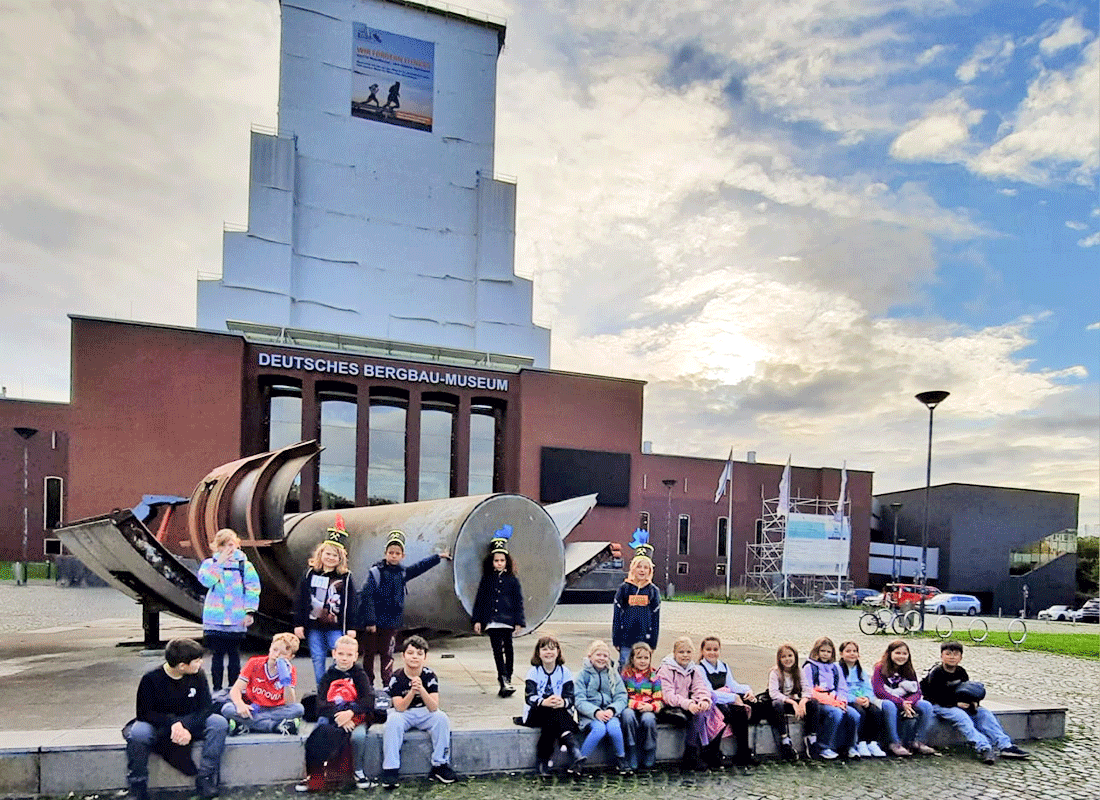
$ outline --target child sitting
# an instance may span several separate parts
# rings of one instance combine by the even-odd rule
[[[651,769],[655,765],[657,742],[657,728],[656,715],[663,706],[661,683],[652,664],[652,651],[648,644],[639,641],[633,645],[626,667],[622,674],[628,700],[627,708],[621,713],[630,770]]]
[[[890,751],[898,756],[909,756],[914,751],[924,755],[938,755],[925,741],[934,719],[931,703],[923,698],[907,644],[901,640],[892,641],[875,667],[872,676],[872,683],[876,696],[883,701],[884,719],[890,740]]]
[[[941,664],[930,670],[921,683],[925,698],[932,703],[935,717],[949,721],[975,749],[980,760],[987,764],[995,763],[997,749],[1006,758],[1022,759],[1030,756],[1027,752],[1016,746],[1003,730],[995,715],[981,706],[973,697],[962,698],[956,694],[961,684],[970,680],[968,672],[960,666],[964,648],[958,641],[945,641],[940,648]]]
[[[827,637],[822,637],[814,642],[809,657],[802,670],[802,684],[810,689],[813,698],[819,702],[818,727],[810,735],[810,754],[827,760],[836,759],[840,752],[847,752],[856,741],[859,713],[848,705],[849,696],[846,682],[840,669],[835,662],[835,644]]]
[[[662,714],[662,720],[686,726],[684,753],[682,759],[682,766],[689,770],[704,770],[712,765],[703,760],[703,750],[725,727],[719,710],[712,704],[710,685],[692,661],[694,649],[692,640],[685,636],[675,640],[672,653],[663,659],[656,675],[660,679],[665,708]]]
[[[816,729],[819,703],[803,692],[802,680],[798,665],[798,652],[792,644],[784,643],[777,648],[776,664],[768,673],[768,718],[781,758],[791,762],[798,761],[798,755],[792,744],[787,717],[788,712],[803,723],[805,732]]]
[[[736,742],[734,765],[739,767],[760,766],[748,745],[748,726],[753,717],[757,702],[750,686],[737,682],[727,664],[720,659],[721,642],[717,636],[708,636],[702,640],[698,665],[713,690],[713,699]]]
[[[203,647],[191,639],[179,638],[169,641],[165,649],[164,663],[144,675],[137,688],[136,717],[122,730],[126,742],[128,790],[133,800],[148,800],[148,760],[150,752],[154,750],[184,774],[196,776],[196,789],[199,797],[204,799],[217,797],[220,765],[228,729],[226,718],[211,712],[211,695],[205,674],[201,671],[203,660]],[[200,763],[197,770],[191,758],[192,739],[203,740]]]
[[[344,636],[338,638],[332,653],[334,663],[324,673],[318,686],[317,699],[318,723],[306,741],[307,771],[311,779],[295,787],[299,791],[322,788],[318,780],[322,768],[347,744],[349,736],[352,750],[352,766],[356,787],[363,789],[374,787],[374,781],[366,776],[365,769],[367,729],[373,720],[374,700],[372,690],[361,667],[357,666],[358,646],[354,637]]]
[[[267,656],[259,655],[249,659],[230,691],[230,701],[224,704],[221,712],[229,721],[229,734],[236,735],[249,732],[258,733],[280,733],[290,735],[298,734],[305,707],[296,701],[297,670],[290,662],[299,649],[299,639],[291,633],[280,633],[273,636]]]
[[[432,748],[430,778],[445,784],[454,783],[457,777],[450,765],[450,720],[439,707],[439,683],[436,674],[424,664],[430,646],[422,637],[414,635],[405,640],[403,647],[403,667],[392,675],[388,689],[392,702],[386,721],[383,738],[382,784],[385,789],[397,788],[401,759],[401,747],[406,732],[411,729],[427,730],[431,736]]]
[[[857,741],[854,754],[850,749],[848,757],[885,757],[886,753],[881,748],[876,740],[880,736],[885,739],[885,725],[882,709],[882,701],[875,696],[869,675],[862,667],[859,660],[859,647],[855,641],[847,641],[840,644],[840,664],[850,695],[850,708],[854,708],[860,715],[860,721],[857,727]]]
[[[560,645],[555,636],[543,635],[536,643],[531,660],[531,667],[525,678],[525,705],[521,721],[523,725],[540,729],[540,734],[536,747],[537,771],[540,776],[551,776],[553,750],[560,743],[570,755],[574,763],[582,757],[575,738],[580,730],[572,714],[575,704],[573,675],[565,665]]]
[[[610,739],[616,756],[619,774],[628,775],[631,771],[626,756],[621,720],[621,716],[627,705],[627,695],[623,681],[611,666],[611,651],[603,640],[596,640],[590,645],[584,665],[575,683],[576,703],[581,727],[587,729],[580,756],[572,767],[578,774],[583,764],[595,750],[601,740],[606,737]]]

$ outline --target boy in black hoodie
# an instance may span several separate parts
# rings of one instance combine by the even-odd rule
[[[122,730],[126,741],[128,790],[134,800],[148,800],[148,761],[150,752],[155,751],[184,774],[196,776],[196,792],[201,799],[217,797],[219,770],[229,724],[224,717],[213,713],[210,689],[202,669],[204,651],[201,645],[190,639],[178,638],[170,641],[165,648],[165,662],[141,677],[136,696],[136,717]],[[200,765],[196,768],[191,758],[192,740],[203,740]]]

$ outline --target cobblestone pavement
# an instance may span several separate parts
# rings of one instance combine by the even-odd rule
[[[1100,795],[1100,662],[1038,652],[1021,652],[989,647],[966,647],[963,663],[973,677],[986,683],[992,695],[1067,707],[1067,736],[1062,740],[1027,743],[1030,760],[985,766],[964,750],[955,750],[940,758],[786,765],[769,761],[748,775],[725,773],[681,774],[673,769],[624,779],[613,775],[592,774],[576,782],[559,777],[545,782],[527,774],[468,779],[448,787],[414,779],[397,791],[396,797],[418,794],[449,800],[481,800],[485,798],[545,798],[562,792],[575,799],[637,797],[750,798],[882,798],[891,800],[977,798],[1050,798],[1054,800],[1092,800]],[[804,654],[815,637],[828,634],[837,642],[850,638],[859,641],[866,665],[877,659],[892,636],[866,636],[857,631],[858,611],[845,609],[783,608],[767,606],[729,606],[669,602],[663,606],[660,653],[663,657],[676,635],[713,633],[720,636],[740,679],[761,690],[777,644],[790,640]],[[111,589],[60,589],[32,583],[29,587],[0,586],[1,630],[8,648],[27,631],[42,633],[42,628],[90,627],[109,621],[127,622],[103,626],[108,639],[123,630],[140,637],[140,618],[132,601]],[[584,640],[609,636],[610,616],[607,606],[560,606],[544,627],[569,637],[566,654],[570,664],[579,663]],[[938,661],[938,644],[928,639],[911,642],[917,668],[922,670]],[[290,787],[228,792],[229,797],[240,800],[294,794]],[[529,637],[516,643],[517,662],[522,664],[532,641]],[[1068,630],[1067,625],[1028,622],[1029,630]],[[384,792],[375,790],[343,794],[343,800]],[[1074,630],[1095,633],[1100,648],[1100,628],[1082,625]],[[1007,622],[989,618],[990,629],[1002,629]]]

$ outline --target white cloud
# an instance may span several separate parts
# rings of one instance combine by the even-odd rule
[[[1017,196],[1018,190],[1014,188],[1002,188],[997,191],[1002,194],[1011,197]]]
[[[925,66],[937,60],[942,53],[946,52],[946,48],[943,44],[938,44],[928,48],[919,54],[916,59],[917,66]]]
[[[1100,117],[1100,44],[1094,39],[1083,51],[1080,59],[1073,65],[1061,71],[1044,70],[1029,84],[1026,98],[1021,102],[1008,122],[1005,135],[970,161],[972,170],[988,177],[1004,177],[1036,184],[1046,184],[1059,179],[1067,179],[1083,185],[1091,185],[1100,166],[1100,133],[1096,122]]]
[[[1085,248],[1089,248],[1100,245],[1100,232],[1096,232],[1089,236],[1080,240],[1077,242],[1078,246]]]
[[[929,109],[923,118],[913,123],[892,142],[889,155],[905,162],[921,160],[951,162],[963,160],[969,143],[971,128],[981,122],[985,112],[970,107],[962,97],[949,97]]]
[[[978,76],[984,73],[999,74],[1010,62],[1015,51],[1015,44],[1011,35],[992,35],[981,42],[976,46],[967,60],[956,69],[956,77],[963,83],[973,82]]]
[[[1056,31],[1039,42],[1039,49],[1043,54],[1049,56],[1064,49],[1076,46],[1093,38],[1093,34],[1082,26],[1080,20],[1074,16],[1064,19]]]
[[[1084,223],[1071,220],[1065,222],[1065,226],[1070,229],[1079,231],[1087,229],[1088,225]]]

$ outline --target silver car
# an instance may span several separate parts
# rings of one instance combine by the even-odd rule
[[[935,595],[926,601],[926,608],[931,609],[933,613],[942,614],[964,614],[972,616],[976,616],[980,611],[981,606],[980,602],[976,597],[971,595],[950,593],[945,592]]]

